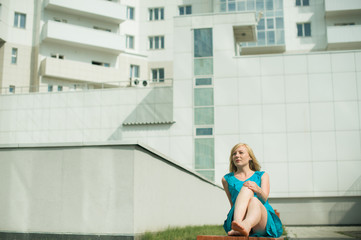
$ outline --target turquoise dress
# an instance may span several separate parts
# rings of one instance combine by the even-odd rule
[[[225,221],[223,226],[225,231],[228,233],[231,229],[231,224],[233,220],[234,210],[234,205],[238,195],[240,191],[243,186],[244,182],[249,181],[254,181],[259,186],[261,186],[261,178],[265,171],[256,171],[251,177],[244,181],[240,180],[235,177],[233,172],[226,174],[224,177],[228,184],[229,191],[231,196],[231,200],[233,204],[233,206],[230,210]],[[266,231],[265,235],[256,234],[251,232],[250,236],[259,237],[271,237],[276,238],[281,236],[283,231],[281,222],[277,215],[275,214],[274,210],[268,202],[268,200],[264,203],[263,203],[267,211],[267,220]],[[259,198],[255,193],[255,197]]]

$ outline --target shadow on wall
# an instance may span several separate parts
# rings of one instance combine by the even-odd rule
[[[335,224],[346,225],[350,224],[354,225],[357,224],[357,225],[361,224],[361,198],[360,194],[361,190],[361,175],[345,193],[343,197],[341,198],[340,202],[336,203],[330,212],[329,217],[330,223]]]
[[[173,118],[173,87],[155,87],[151,89],[143,88],[145,89],[140,88],[135,90],[137,92],[137,96],[143,93],[148,92],[148,94],[143,98],[141,102],[136,105],[135,108],[117,129],[109,136],[108,140],[123,140],[123,133],[130,133],[126,135],[132,137],[131,131],[135,133],[134,136],[135,138],[139,136],[139,132],[143,132],[151,129],[153,131],[168,131],[172,123],[174,123]]]

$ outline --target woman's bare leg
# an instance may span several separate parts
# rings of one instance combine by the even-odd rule
[[[239,235],[248,236],[252,228],[257,232],[264,231],[266,226],[267,220],[267,211],[263,205],[258,199],[254,197],[254,193],[249,188],[243,187],[240,192],[235,203],[234,217],[234,221],[232,223],[232,229],[234,229],[227,234],[232,235]]]

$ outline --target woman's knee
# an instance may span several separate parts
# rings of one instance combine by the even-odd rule
[[[244,187],[241,188],[240,193],[241,194],[245,194],[253,196],[254,195],[253,191],[249,189],[249,188],[244,186]]]

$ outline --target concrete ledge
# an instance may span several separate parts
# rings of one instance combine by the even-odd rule
[[[68,234],[64,234],[32,233],[16,233],[4,232],[0,232],[0,239],[9,240],[133,240],[137,239],[136,237],[132,236],[124,236],[104,235],[88,235]]]
[[[254,237],[236,236],[208,236],[204,235],[206,236],[197,236],[197,240],[282,240],[286,238],[284,237],[277,238],[259,237]]]

